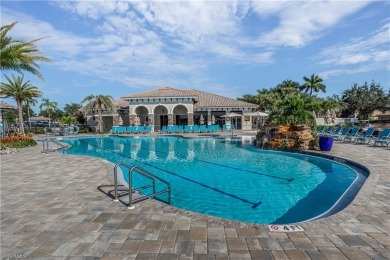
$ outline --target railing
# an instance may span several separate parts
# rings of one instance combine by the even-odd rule
[[[53,139],[42,139],[43,147],[42,153],[46,153],[46,154],[50,152],[55,152],[66,149],[69,147],[67,145],[63,145],[63,144]],[[49,149],[49,142],[53,143],[59,146],[58,148]]]
[[[129,200],[128,209],[134,209],[133,203],[141,201],[148,198],[153,198],[157,195],[163,194],[164,193],[168,193],[168,204],[172,203],[171,202],[171,187],[169,183],[161,178],[157,176],[138,166],[134,166],[132,167],[126,164],[122,163],[117,163],[114,168],[114,177],[115,195],[114,202],[119,202],[118,195],[118,176],[117,170],[119,166],[123,166],[129,170],[128,174],[129,196]],[[132,177],[133,177],[133,173],[137,173],[142,176],[150,180],[153,184],[143,186],[133,189],[132,186],[133,182]],[[133,192],[140,191],[148,188],[152,188],[153,193],[148,195],[143,195],[137,198],[133,199]],[[156,191],[156,180],[157,180],[167,185],[167,189],[160,191]]]

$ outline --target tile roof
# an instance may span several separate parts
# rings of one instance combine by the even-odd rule
[[[169,87],[160,87],[160,88],[140,93],[138,93],[122,97],[124,99],[141,98],[145,98],[152,97],[150,98],[157,97],[192,97],[194,96],[190,94],[181,90],[176,89]]]
[[[2,101],[0,101],[0,108],[3,109],[15,109],[16,111],[17,107],[17,106],[12,105]]]
[[[113,100],[113,104],[118,107],[127,108],[128,108],[129,104],[127,100],[121,99],[117,99],[119,100]]]
[[[160,88],[140,93],[130,95],[122,97],[124,99],[142,98],[159,97],[197,97],[197,101],[194,106],[195,108],[212,107],[219,107],[250,108],[257,108],[258,105],[246,102],[209,93],[193,89],[185,90],[180,90],[169,87],[162,87]]]
[[[225,97],[218,95],[205,92],[193,89],[189,90],[183,90],[194,95],[198,96],[198,102],[195,103],[194,107],[196,108],[217,107],[226,107],[245,108],[243,107],[250,108],[256,108],[259,106],[258,105],[239,100]]]

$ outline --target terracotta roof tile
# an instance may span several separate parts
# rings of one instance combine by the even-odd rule
[[[129,105],[128,101],[127,101],[123,99],[119,99],[117,100],[113,100],[113,104],[116,106],[124,108],[129,106]]]
[[[194,95],[198,96],[198,102],[194,104],[196,105],[193,107],[197,108],[216,107],[230,107],[245,108],[243,107],[250,108],[256,108],[259,106],[258,105],[239,100],[225,97],[218,95],[196,90],[194,89],[190,89],[192,90],[185,90],[185,91]]]
[[[17,106],[12,105],[2,101],[0,101],[0,108],[3,109],[17,109]]]
[[[135,98],[160,97],[190,97],[194,96],[184,91],[176,89],[169,87],[160,87],[160,88],[140,93],[130,95],[122,97],[122,98],[127,99]]]
[[[162,87],[160,88],[140,93],[129,95],[121,98],[126,99],[156,97],[197,97],[197,101],[194,106],[195,108],[212,107],[222,107],[229,108],[227,107],[242,108],[256,108],[259,106],[254,104],[239,100],[225,97],[193,89],[187,90],[180,90],[169,87]]]

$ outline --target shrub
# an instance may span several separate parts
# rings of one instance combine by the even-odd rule
[[[3,150],[7,148],[7,147],[12,148],[22,148],[32,146],[36,146],[37,144],[35,140],[30,136],[16,135],[12,135],[0,139],[0,149]]]

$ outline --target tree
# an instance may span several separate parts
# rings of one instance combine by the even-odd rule
[[[80,112],[82,108],[83,107],[79,104],[75,103],[71,103],[69,104],[65,104],[64,109],[64,111],[66,115],[70,115],[76,117]]]
[[[305,124],[311,126],[315,126],[315,119],[313,115],[310,111],[310,106],[303,98],[296,96],[289,96],[284,99],[277,102],[277,108],[273,111],[272,111],[270,115],[270,119],[279,125],[287,125],[291,124],[295,125],[300,124]]]
[[[96,95],[91,94],[85,98],[81,101],[81,104],[87,103],[84,108],[84,111],[86,115],[88,112],[92,112],[94,114],[96,110],[98,113],[98,132],[102,132],[104,131],[104,127],[102,117],[102,110],[107,110],[112,111],[114,107],[113,100],[112,102],[113,98],[111,96],[107,95]]]
[[[38,88],[29,83],[31,81],[23,82],[25,76],[16,76],[12,75],[12,81],[8,76],[4,75],[8,82],[9,83],[1,83],[1,96],[6,98],[10,97],[15,99],[17,105],[18,111],[18,122],[20,127],[20,131],[23,135],[24,133],[23,107],[23,102],[27,100],[32,100],[33,98],[42,96],[42,92],[38,90]]]
[[[358,114],[359,119],[368,119],[372,112],[373,112],[377,109],[383,112],[390,110],[390,90],[386,93],[383,89],[381,85],[372,81],[370,85],[366,82],[362,85],[354,84],[351,89],[346,90],[342,92],[342,101],[346,104],[346,108],[343,111],[343,115],[348,116]]]
[[[282,98],[286,96],[293,95],[298,96],[299,94],[299,83],[291,80],[285,80],[280,84],[279,84],[273,89],[271,90],[279,94],[280,98]]]
[[[41,54],[35,45],[35,43],[43,38],[34,39],[26,42],[20,40],[16,40],[8,36],[7,37],[7,33],[15,26],[16,22],[8,25],[1,26],[0,35],[0,55],[1,59],[0,66],[1,71],[6,70],[11,70],[16,71],[20,73],[23,71],[27,71],[43,79],[42,74],[37,70],[40,68],[37,62],[50,62],[50,60]]]
[[[70,125],[76,122],[76,120],[73,116],[67,115],[63,115],[65,116],[62,116],[60,120],[62,124],[65,124]]]
[[[84,122],[84,118],[82,110],[82,106],[80,104],[74,103],[69,103],[71,104],[66,104],[64,108],[65,115],[70,115],[74,117],[78,123],[83,124]]]
[[[24,110],[28,113],[27,114],[29,124],[29,128],[31,128],[31,123],[30,116],[31,114],[34,115],[34,111],[30,108],[30,105],[33,105],[34,106],[37,102],[38,101],[32,98],[29,98],[25,100],[25,103],[23,109]]]
[[[310,78],[306,77],[307,76],[303,77],[305,83],[301,86],[299,88],[300,91],[304,91],[305,93],[310,92],[308,96],[312,96],[312,93],[313,91],[317,93],[321,91],[324,92],[325,92],[326,86],[321,82],[323,81],[318,75],[312,74]]]
[[[57,108],[58,104],[57,102],[53,102],[51,101],[47,98],[43,98],[42,101],[42,102],[39,107],[41,110],[45,110],[48,114],[49,120],[49,128],[51,128],[51,118],[52,112],[54,112]]]

